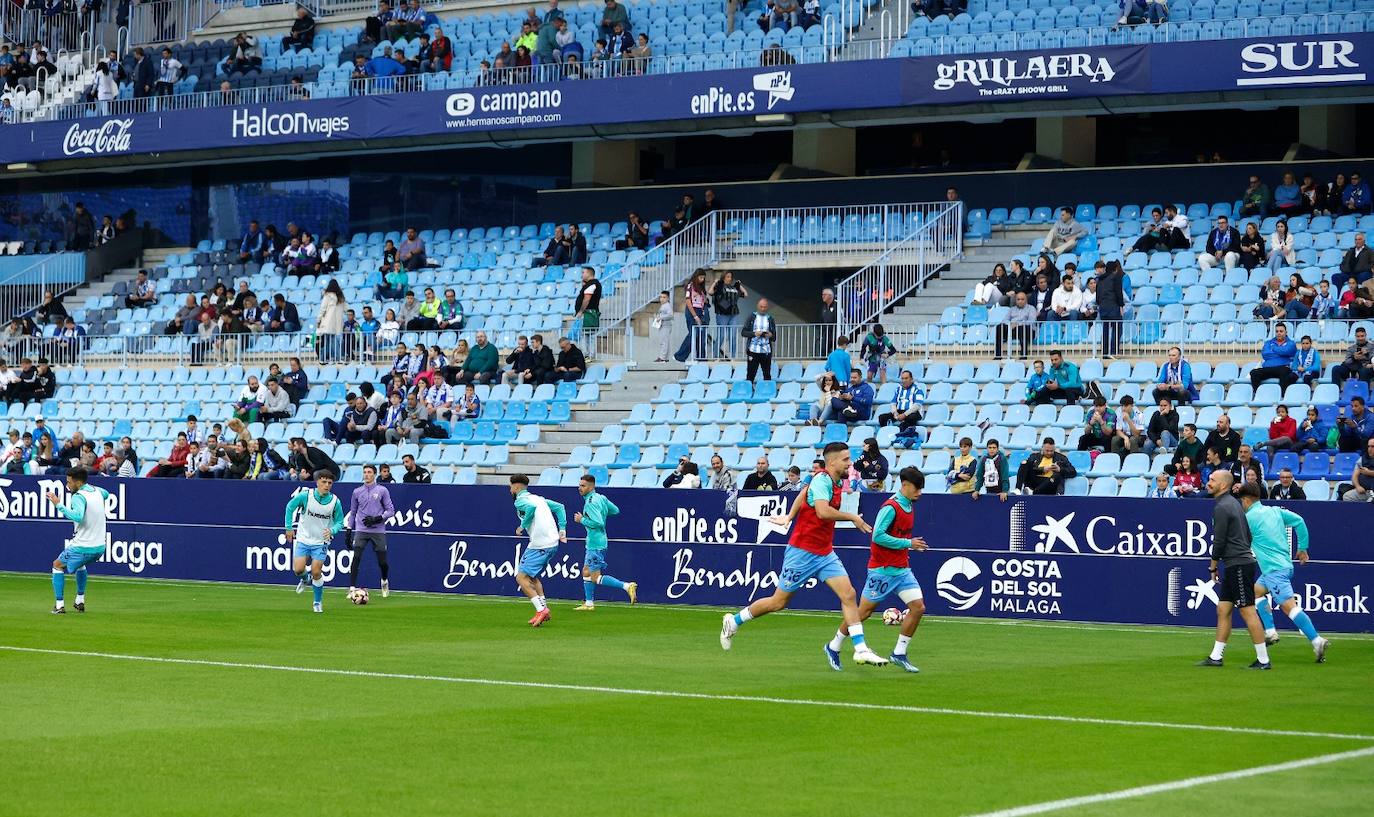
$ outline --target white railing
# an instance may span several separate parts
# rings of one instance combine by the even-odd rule
[[[649,250],[636,260],[625,264],[613,275],[614,293],[603,300],[601,335],[617,332],[633,333],[632,317],[648,304],[657,300],[660,292],[667,289],[670,293],[697,270],[714,266],[716,258],[718,214],[711,214],[695,220],[665,242]]]
[[[38,255],[30,263],[0,278],[0,318],[7,322],[13,317],[30,312],[42,303],[46,292],[50,291],[57,297],[84,283],[85,267],[85,257],[81,252]]]
[[[945,202],[795,208],[781,208],[720,211],[718,262],[750,262],[769,266],[803,268],[822,266],[854,266],[855,254],[874,255],[885,253],[913,234],[918,227],[940,216],[950,205]]]
[[[898,301],[919,289],[936,272],[956,259],[962,253],[962,202],[944,202],[934,205],[923,205],[918,225],[912,225],[899,204],[883,221],[889,225],[892,219],[902,219],[901,223],[908,226],[909,232],[872,262],[839,283],[835,289],[840,330],[846,333],[872,322]]]
[[[144,45],[183,42],[195,31],[199,30],[218,9],[216,5],[205,0],[156,0],[152,2],[143,2],[131,7],[129,21],[129,41],[134,45]]]
[[[1027,336],[1024,355],[1018,333],[1000,332],[998,325],[926,324],[916,329],[884,327],[897,352],[896,360],[990,360],[996,356],[998,336],[1003,338],[1003,357],[1044,357],[1053,349],[1061,349],[1076,359],[1104,356],[1104,326],[1102,321],[1058,321],[1038,323]],[[1119,340],[1115,353],[1122,359],[1164,361],[1170,347],[1178,346],[1189,359],[1258,359],[1260,342],[1252,338],[1227,340],[1189,338],[1190,324],[1164,324],[1159,321],[1121,321],[1119,325]],[[772,346],[774,361],[810,361],[822,359],[833,349],[838,332],[828,324],[780,324]],[[1358,326],[1374,333],[1374,320],[1329,319],[1322,321],[1289,322],[1291,336],[1310,335],[1326,363],[1343,357]],[[854,360],[854,366],[862,368],[858,355],[870,326],[856,327],[847,348]],[[721,327],[705,326],[696,328],[709,355],[714,355]]]

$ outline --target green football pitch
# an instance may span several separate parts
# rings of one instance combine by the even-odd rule
[[[1374,640],[1334,635],[1328,664],[1315,665],[1306,642],[1290,629],[1273,651],[1273,672],[1246,671],[1253,652],[1237,632],[1222,670],[1193,667],[1211,645],[1209,631],[931,618],[921,626],[912,653],[922,673],[847,665],[841,674],[827,668],[820,648],[838,620],[816,613],[780,614],[748,624],[727,653],[718,644],[720,610],[603,604],[594,613],[575,613],[573,601],[556,601],[552,622],[537,631],[524,625],[532,610],[520,601],[401,593],[356,608],[331,589],[321,616],[290,588],[92,578],[85,614],[53,615],[47,575],[0,575],[0,815],[348,815],[406,814],[601,815],[1169,815],[1231,812],[1354,815],[1374,810]],[[874,647],[886,655],[898,633],[875,622],[868,629]]]

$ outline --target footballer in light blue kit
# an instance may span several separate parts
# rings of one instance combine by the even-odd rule
[[[1309,532],[1305,522],[1298,514],[1283,508],[1261,504],[1257,485],[1243,485],[1239,496],[1252,537],[1252,549],[1261,571],[1255,587],[1257,612],[1265,629],[1265,642],[1271,646],[1279,641],[1272,610],[1272,606],[1278,605],[1311,643],[1317,663],[1325,663],[1329,641],[1320,635],[1307,613],[1302,610],[1292,586],[1293,566],[1288,534],[1289,529],[1293,529],[1296,538],[1298,563],[1305,565],[1308,559]]]
[[[322,606],[324,581],[322,576],[323,564],[327,558],[330,541],[344,528],[344,510],[337,496],[331,493],[334,477],[329,471],[319,470],[314,473],[316,489],[294,495],[286,506],[284,528],[288,543],[293,543],[293,572],[298,577],[297,594],[302,593],[308,580],[313,588],[313,612],[322,614]],[[306,572],[307,564],[310,569],[308,578]]]
[[[907,659],[908,647],[925,611],[922,589],[910,568],[909,555],[911,550],[922,551],[928,549],[924,539],[912,536],[914,525],[914,504],[924,488],[924,476],[919,469],[909,467],[901,470],[899,491],[886,501],[880,509],[874,522],[866,581],[861,594],[858,612],[860,621],[866,620],[889,595],[896,595],[907,607],[897,644],[889,658],[890,662],[908,672],[916,674],[920,670]],[[827,647],[829,651],[837,656],[848,631],[843,625]]]
[[[606,523],[609,517],[619,514],[619,508],[605,496],[596,492],[596,478],[588,473],[580,478],[578,489],[584,500],[583,510],[574,514],[574,521],[583,525],[586,531],[586,548],[582,571],[585,602],[576,608],[577,612],[595,610],[595,588],[599,585],[626,591],[632,606],[637,600],[637,582],[623,582],[605,572],[607,568],[606,553],[608,546]]]
[[[529,478],[522,474],[510,476],[510,490],[514,500],[514,507],[520,519],[520,525],[516,530],[516,536],[528,534],[530,542],[524,551],[517,569],[516,579],[522,591],[531,601],[536,613],[528,622],[531,627],[538,627],[549,620],[550,616],[540,576],[557,551],[559,544],[567,541],[565,508],[562,504],[530,493],[528,489]]]
[[[67,471],[66,480],[69,495],[67,503],[63,504],[55,493],[49,492],[46,497],[66,519],[74,523],[74,533],[52,564],[52,580],[55,598],[54,614],[65,614],[64,589],[66,572],[74,574],[77,592],[74,609],[79,612],[85,612],[85,590],[88,578],[87,565],[100,559],[106,549],[106,503],[110,494],[102,488],[87,484],[88,472],[84,467],[78,466]]]

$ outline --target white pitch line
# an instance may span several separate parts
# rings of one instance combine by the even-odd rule
[[[409,680],[456,684],[579,692],[720,702],[772,704],[805,707],[845,709],[1095,725],[1166,729],[1265,736],[1334,739],[1374,742],[1374,736],[1356,734],[1265,729],[1248,727],[1081,717],[1043,714],[988,711],[844,701],[788,698],[744,695],[697,693],[684,691],[610,687],[590,685],[401,673],[394,673],[152,656],[0,645],[0,650],[9,652],[167,664],[394,680]]]
[[[1142,797],[1216,783],[1259,776],[1339,762],[1352,759],[1374,756],[1374,746],[1360,749],[1274,764],[1138,787],[1111,792],[1045,802],[979,814],[972,817],[1026,817],[1078,807]]]

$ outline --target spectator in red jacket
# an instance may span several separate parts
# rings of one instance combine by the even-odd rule
[[[440,26],[436,25],[433,29],[433,36],[430,43],[431,57],[430,71],[451,71],[453,56],[452,43],[443,32]]]

